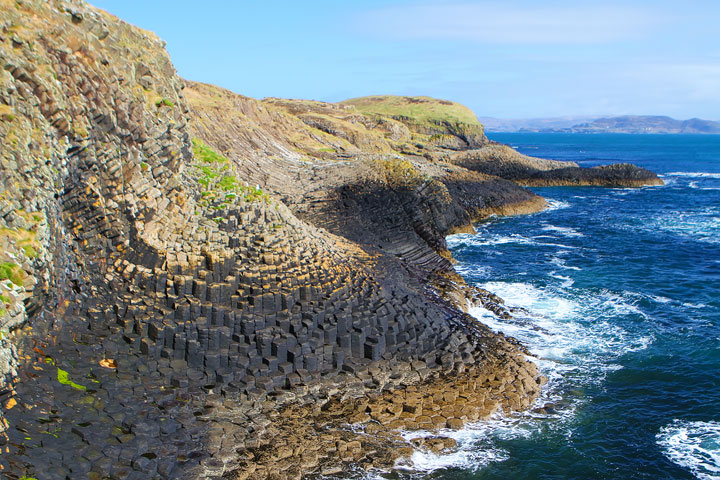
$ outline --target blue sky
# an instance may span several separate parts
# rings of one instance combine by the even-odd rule
[[[510,118],[546,117],[567,115],[664,114],[683,119],[693,117],[720,120],[720,0],[556,1],[519,0],[467,1],[388,1],[364,0],[278,1],[90,0],[94,4],[127,21],[157,33],[165,42],[177,69],[184,78],[212,83],[258,99],[270,96],[334,101],[375,94],[426,95],[458,101],[470,107],[477,115]]]

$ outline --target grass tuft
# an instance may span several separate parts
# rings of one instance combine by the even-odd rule
[[[22,286],[23,280],[25,274],[22,268],[18,265],[14,263],[10,262],[2,262],[0,265],[0,281],[9,280],[14,284],[18,286]]]

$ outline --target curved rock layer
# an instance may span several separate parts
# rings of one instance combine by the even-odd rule
[[[234,161],[246,180],[280,196],[293,212],[306,221],[359,244],[367,251],[390,254],[421,274],[450,270],[450,265],[438,252],[446,252],[445,235],[463,229],[472,229],[471,224],[492,214],[525,213],[542,210],[546,204],[541,198],[509,181],[477,172],[440,160],[449,150],[424,134],[413,131],[411,121],[406,125],[394,118],[361,113],[350,105],[294,100],[267,99],[261,102],[209,85],[190,82],[187,92],[192,114],[194,134]],[[305,122],[308,115],[323,119],[323,124]]]

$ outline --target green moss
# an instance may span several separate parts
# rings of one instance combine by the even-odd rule
[[[4,307],[0,307],[0,317],[4,316],[7,311]],[[3,335],[1,331],[0,333],[0,339],[4,338],[3,337]]]
[[[70,380],[69,377],[68,372],[59,368],[57,370],[57,378],[58,382],[64,385],[68,385],[75,389],[79,390],[83,390],[83,391],[87,389],[87,387],[78,384]]]
[[[197,168],[199,168],[201,172],[205,177],[209,179],[213,179],[219,176],[219,173],[213,168],[209,166],[201,166]]]
[[[174,107],[174,103],[168,99],[166,98],[161,98],[157,100],[156,99],[155,106],[159,108],[164,106],[169,107]]]
[[[14,284],[18,286],[22,286],[24,272],[20,266],[11,262],[2,262],[0,265],[0,281],[9,280]]]
[[[147,171],[149,167],[147,163],[145,162],[141,162],[140,165],[141,170],[143,171]]]
[[[16,210],[15,213],[23,218],[32,225],[30,230],[19,228],[0,228],[0,241],[8,241],[24,251],[26,256],[32,259],[38,257],[38,252],[42,247],[37,240],[37,236],[36,227],[45,220],[43,212],[26,212],[22,210]]]

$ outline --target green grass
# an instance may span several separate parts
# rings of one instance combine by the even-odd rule
[[[0,265],[0,281],[9,280],[14,284],[18,286],[22,286],[24,272],[20,266],[11,262],[2,262]]]
[[[11,299],[8,296],[4,295],[0,295],[0,302],[1,302],[5,304],[9,304],[11,303]]]
[[[241,196],[245,201],[250,202],[261,200],[269,201],[269,196],[259,188],[242,186],[234,174],[227,172],[232,170],[232,165],[229,159],[214,150],[200,139],[195,138],[192,141],[194,157],[201,163],[196,165],[198,176],[197,181],[203,187],[201,205],[216,211],[221,210]]]
[[[218,183],[218,187],[225,192],[228,192],[234,190],[239,186],[237,181],[234,175],[224,175]]]
[[[197,138],[192,139],[193,151],[194,154],[197,159],[204,163],[229,163],[229,159],[215,151],[201,140]]]
[[[480,125],[475,114],[468,108],[458,103],[426,97],[408,97],[387,95],[385,96],[375,96],[363,97],[346,100],[340,103],[354,106],[360,113],[382,115],[395,118],[404,117],[416,123],[441,122],[451,122],[464,123],[472,125]]]
[[[36,249],[31,245],[23,245],[22,248],[25,254],[28,258],[33,259],[37,257],[38,253]]]

